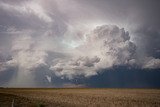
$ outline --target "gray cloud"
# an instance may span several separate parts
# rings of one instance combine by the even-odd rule
[[[100,58],[96,57],[98,56],[94,56],[93,58],[86,57],[88,56],[76,58],[74,55],[72,59],[65,59],[67,60],[59,59],[55,64],[50,67],[51,70],[58,76],[63,76],[61,77],[65,76],[70,79],[74,78],[74,76],[83,75],[87,76],[85,77],[89,76],[97,74],[95,73],[97,72],[93,69],[95,69],[95,65],[100,61]]]
[[[11,80],[10,84],[18,86],[21,85],[29,85],[28,83],[32,81],[36,78],[37,68],[45,67],[48,71],[53,73],[57,76],[62,77],[66,77],[70,79],[82,75],[86,77],[97,75],[100,69],[104,69],[122,65],[138,66],[143,69],[155,69],[160,68],[159,60],[160,60],[159,52],[160,48],[159,42],[160,38],[160,20],[159,8],[160,2],[157,0],[154,1],[150,0],[139,0],[141,1],[133,0],[98,0],[80,0],[76,1],[72,0],[68,1],[69,0],[49,0],[45,1],[41,0],[37,1],[33,0],[13,0],[0,0],[0,72],[6,71],[11,68],[15,68],[17,77]],[[44,74],[44,79],[46,75],[51,76],[48,74]],[[30,85],[35,85],[35,83]]]
[[[100,68],[101,69],[109,68],[115,65],[125,65],[129,64],[134,61],[135,56],[135,52],[136,48],[135,44],[130,41],[129,33],[124,30],[123,28],[121,29],[114,25],[105,25],[103,26],[99,26],[92,31],[87,35],[86,34],[86,39],[84,43],[78,47],[72,50],[72,60],[68,59],[60,59],[49,68],[55,72],[56,72],[57,76],[66,76],[71,79],[75,76],[80,75],[89,76],[96,75]]]

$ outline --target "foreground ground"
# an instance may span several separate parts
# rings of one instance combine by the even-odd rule
[[[86,89],[36,89],[16,89],[2,88],[4,89],[0,89],[0,107],[11,107],[12,103],[14,103],[14,107],[160,107],[160,90],[152,89]]]

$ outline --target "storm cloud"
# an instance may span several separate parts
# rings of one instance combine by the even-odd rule
[[[54,78],[58,78],[71,80],[83,76],[86,78],[96,75],[100,72],[105,71],[104,69],[110,69],[116,66],[127,66],[132,68],[145,69],[160,69],[160,20],[159,22],[160,17],[159,10],[160,2],[157,0],[154,1],[150,0],[144,1],[146,0],[120,0],[122,1],[114,0],[71,0],[48,0],[45,1],[41,0],[38,1],[34,0],[0,0],[0,75],[6,74],[3,72],[13,71],[12,73],[8,73],[7,80],[9,82],[1,85],[12,86],[35,86],[40,82],[44,81],[43,78],[50,83],[54,82]],[[43,68],[43,74],[40,72]]]

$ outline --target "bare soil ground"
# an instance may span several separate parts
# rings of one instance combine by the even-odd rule
[[[37,88],[33,89],[32,88],[24,89],[17,89],[3,88],[1,89],[0,90],[0,107],[11,107],[13,101],[14,99],[14,107],[160,107],[160,90],[156,89],[89,89],[85,88],[79,89],[41,89]]]

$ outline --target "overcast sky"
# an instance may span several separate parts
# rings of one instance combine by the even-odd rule
[[[156,84],[159,80],[157,75],[160,75],[160,21],[160,1],[158,0],[0,0],[0,86],[15,87],[35,87],[39,86],[50,87],[104,87],[160,87],[160,84]],[[132,81],[133,85],[128,85]],[[139,85],[137,81],[141,81]]]

